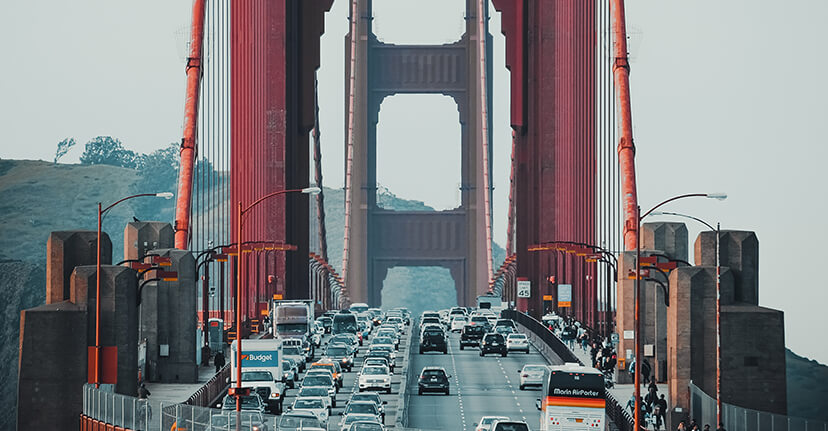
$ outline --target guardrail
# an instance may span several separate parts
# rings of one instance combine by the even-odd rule
[[[222,410],[183,404],[161,402],[118,394],[98,389],[86,383],[83,388],[83,411],[80,420],[82,430],[111,429],[115,427],[126,430],[149,431],[174,429],[192,431],[223,430],[235,430],[235,412],[223,412]],[[276,429],[276,416],[243,411],[238,422],[247,429],[256,424],[265,424],[271,429]]]
[[[584,365],[570,349],[551,331],[544,325],[530,316],[512,309],[508,309],[501,312],[501,317],[511,319],[528,330],[538,339],[543,343],[564,362],[572,362]],[[620,431],[630,431],[634,429],[634,425],[631,417],[610,393],[606,392],[606,405],[605,409],[607,417],[617,426]]]
[[[752,431],[756,430],[779,431],[828,431],[828,422],[776,414],[744,408],[722,402],[722,415],[725,429],[729,431]],[[711,397],[691,382],[689,386],[691,398],[691,417],[696,419],[701,423],[716,424],[716,399]]]
[[[210,407],[212,403],[224,393],[229,386],[230,370],[229,362],[217,373],[200,388],[187,399],[183,404],[204,407]]]
[[[530,316],[512,309],[507,309],[500,312],[503,318],[511,319],[525,327],[532,332],[539,338],[564,362],[574,362],[583,364],[581,362],[554,333],[541,323]]]
[[[406,352],[408,357],[405,365],[405,369],[401,371],[401,378],[397,410],[394,427],[397,430],[404,430],[408,420],[408,402],[409,394],[407,393],[408,377],[408,372],[410,371],[414,349],[413,345],[417,344],[417,331],[418,323],[416,319],[411,319],[409,327],[410,333]]]

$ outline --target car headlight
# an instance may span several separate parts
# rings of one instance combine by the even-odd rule
[[[278,392],[274,392],[270,394],[270,398],[278,398],[280,394]]]

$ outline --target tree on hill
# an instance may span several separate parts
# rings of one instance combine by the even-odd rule
[[[54,160],[54,163],[58,163],[59,159],[66,155],[71,148],[76,145],[76,141],[72,138],[67,138],[58,143],[56,152]]]
[[[140,157],[134,152],[124,148],[120,140],[107,136],[98,136],[87,143],[84,152],[79,159],[82,164],[101,164],[131,168],[136,168]]]
[[[178,144],[172,143],[149,154],[143,154],[135,158],[135,164],[140,178],[131,186],[131,193],[147,193],[170,192],[176,193],[176,186],[179,167],[179,159]],[[171,221],[174,208],[170,201],[155,199],[137,199],[131,202],[137,219],[149,221]]]

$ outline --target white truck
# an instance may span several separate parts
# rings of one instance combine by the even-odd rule
[[[503,303],[502,298],[496,296],[490,295],[482,295],[477,297],[477,309],[490,309],[494,312],[499,315],[502,310],[506,308],[505,304]]]
[[[282,341],[278,339],[246,339],[242,341],[241,362],[241,375],[242,387],[249,388],[258,393],[267,405],[269,411],[273,414],[281,414],[285,395],[285,385],[283,381],[283,368]],[[231,343],[231,387],[236,387],[237,369],[237,339]]]
[[[294,338],[302,340],[302,348],[307,359],[314,357],[314,347],[311,341],[311,333],[314,322],[314,300],[308,299],[306,300],[273,300],[271,303],[271,319],[273,323],[273,334],[274,338],[283,339]]]

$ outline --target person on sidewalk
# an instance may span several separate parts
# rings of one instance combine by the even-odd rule
[[[218,372],[224,367],[226,363],[225,358],[223,354],[224,353],[220,351],[218,352],[217,352],[214,358],[214,363],[216,372]]]

